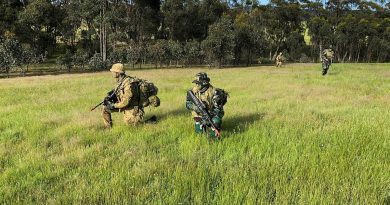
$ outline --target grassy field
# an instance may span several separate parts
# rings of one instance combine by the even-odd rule
[[[0,204],[390,204],[390,64],[334,64],[328,76],[322,77],[319,64],[292,64],[279,69],[272,67],[232,68],[228,69],[181,69],[129,71],[128,74],[151,80],[158,86],[162,103],[159,108],[146,109],[147,117],[156,113],[160,121],[155,125],[148,124],[135,127],[125,127],[121,114],[114,114],[114,126],[112,130],[104,130],[100,111],[90,112],[90,108],[97,104],[114,85],[110,72],[6,79],[0,79]],[[219,141],[210,141],[207,137],[194,135],[192,118],[185,108],[185,93],[192,85],[193,75],[200,71],[207,71],[214,86],[224,88],[230,92],[230,98],[225,108],[223,139]]]

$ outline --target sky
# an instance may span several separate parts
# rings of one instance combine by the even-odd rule
[[[268,0],[259,0],[259,3],[262,4],[266,4],[270,1]]]

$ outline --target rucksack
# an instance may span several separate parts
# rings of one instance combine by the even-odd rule
[[[227,103],[227,99],[229,95],[226,91],[222,89],[216,88],[214,92],[213,98],[212,98],[214,105],[214,106],[218,107],[222,107]]]
[[[151,106],[156,107],[160,106],[160,100],[158,96],[157,97],[158,92],[158,88],[151,82],[147,80],[136,78],[135,79],[134,77],[133,82],[137,83],[139,89],[139,93],[140,103],[143,107],[147,107],[151,105]]]
[[[330,59],[334,57],[334,52],[333,51],[329,49],[325,49],[323,52],[323,54],[326,58]]]

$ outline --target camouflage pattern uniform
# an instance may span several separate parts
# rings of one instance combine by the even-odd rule
[[[276,58],[276,67],[281,67],[283,62],[284,58],[282,54],[282,52],[280,52],[278,56]]]
[[[331,65],[334,54],[333,50],[331,48],[323,50],[321,54],[322,66],[322,75],[326,75],[330,66]]]
[[[104,123],[106,127],[112,127],[112,121],[111,112],[122,112],[124,115],[124,122],[128,125],[135,125],[140,122],[143,118],[144,112],[142,108],[139,104],[140,99],[139,98],[139,90],[137,85],[135,79],[129,76],[125,75],[124,69],[122,64],[114,64],[110,70],[114,74],[117,79],[118,84],[115,90],[114,88],[115,93],[117,97],[117,103],[109,103],[104,105],[102,113]]]
[[[195,77],[194,83],[197,85],[191,89],[195,96],[202,101],[206,108],[212,116],[212,120],[217,129],[220,130],[222,122],[222,119],[224,115],[224,111],[222,106],[218,106],[215,102],[216,95],[216,89],[209,83],[210,79],[208,78],[206,73],[198,73]],[[195,133],[202,133],[206,132],[208,125],[203,122],[201,114],[197,112],[198,110],[194,103],[190,100],[188,96],[187,97],[186,104],[186,108],[191,111],[193,118],[195,122]],[[211,129],[209,133],[210,137],[216,137],[215,131]]]

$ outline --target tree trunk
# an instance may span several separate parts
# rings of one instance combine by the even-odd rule
[[[280,48],[278,45],[273,55],[271,60],[274,61],[279,51],[279,47]]]
[[[353,60],[353,49],[352,44],[350,44],[349,51],[349,55],[348,62],[352,62],[350,61]]]
[[[251,65],[251,51],[249,48],[248,52],[247,63],[247,67]]]
[[[360,59],[360,56],[361,46],[359,42],[357,46],[357,51],[356,56],[355,63],[358,63]]]
[[[87,27],[88,31],[87,33],[88,37],[87,35],[88,41],[88,45],[87,43],[88,48],[87,48],[90,54],[94,53],[92,52],[93,48],[92,49],[93,45],[91,42],[92,42],[92,37],[90,33],[91,28],[92,26],[91,27],[91,23],[88,19],[87,21]]]
[[[345,61],[346,56],[348,55],[348,51],[345,51],[345,53],[342,59],[342,63],[346,62]]]
[[[100,19],[100,26],[99,24],[100,29],[99,33],[100,41],[100,48],[101,56],[103,61],[106,61],[107,57],[107,39],[106,37],[107,33],[106,18],[105,20],[106,7],[107,1],[106,0],[102,0],[101,4]]]
[[[23,66],[20,66],[21,71],[20,76],[25,77],[25,69],[23,69]]]

